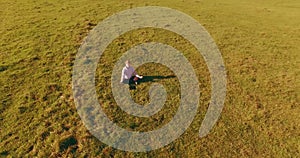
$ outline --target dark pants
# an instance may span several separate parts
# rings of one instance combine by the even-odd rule
[[[136,85],[139,79],[138,77],[133,76],[129,79],[125,79],[123,82],[124,84],[128,84],[129,85],[129,89],[132,89],[130,90],[135,89],[136,89],[135,83]]]
[[[124,79],[123,83],[126,84],[130,84],[128,85],[135,84],[138,82],[139,78],[134,76],[133,76],[129,79]]]

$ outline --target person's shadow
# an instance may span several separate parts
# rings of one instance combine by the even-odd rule
[[[171,75],[167,76],[143,76],[143,78],[139,80],[139,83],[148,82],[155,82],[159,80],[166,79],[174,78],[177,76]]]
[[[143,76],[143,78],[139,80],[138,79],[138,84],[149,82],[155,82],[159,80],[173,78],[177,77],[173,75],[168,75],[170,76]],[[129,84],[129,88],[130,90],[134,90],[136,89],[136,85],[134,84]]]

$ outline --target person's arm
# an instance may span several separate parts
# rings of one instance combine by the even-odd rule
[[[142,78],[144,77],[139,75],[138,75],[134,69],[133,68],[134,72],[133,70],[133,75],[141,79]]]
[[[136,74],[135,76],[141,79],[142,78],[144,77]]]
[[[132,66],[132,72],[133,70],[132,76],[136,76],[137,74],[134,68]]]
[[[120,82],[123,82],[124,81],[125,69],[123,67],[122,72],[121,78]]]

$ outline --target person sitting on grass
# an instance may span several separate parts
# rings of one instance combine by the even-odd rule
[[[133,84],[133,83],[137,85],[138,84],[138,80],[143,78],[143,76],[138,75],[135,70],[130,64],[130,62],[131,61],[127,60],[126,59],[125,66],[122,70],[121,80],[120,82],[125,84],[129,84],[129,85]]]

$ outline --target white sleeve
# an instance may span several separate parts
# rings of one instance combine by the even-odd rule
[[[121,78],[120,82],[123,82],[124,81],[124,77],[125,69],[123,67],[122,71]]]
[[[142,78],[144,77],[141,76],[136,74],[135,76],[141,79]]]

